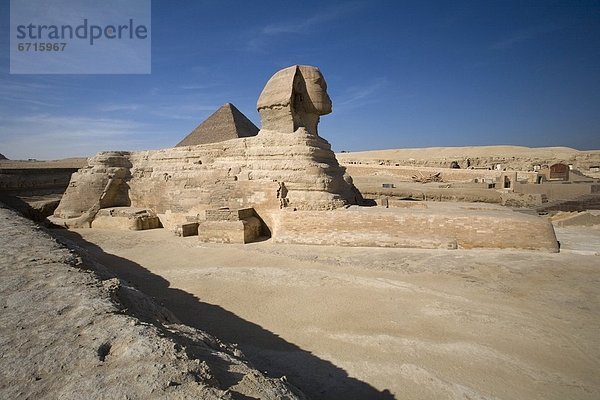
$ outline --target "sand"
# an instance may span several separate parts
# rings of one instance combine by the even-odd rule
[[[257,368],[273,377],[286,376],[287,380],[315,399],[600,399],[600,228],[557,228],[563,251],[557,254],[520,251],[428,250],[279,245],[267,241],[248,245],[199,244],[196,237],[179,238],[162,229],[137,232],[86,229],[73,231],[57,230],[55,235],[108,266],[115,273],[166,306],[184,323],[203,329],[225,341],[234,342]]]
[[[41,228],[0,205],[0,366],[0,399],[234,399],[302,399],[303,395],[296,396],[286,384],[278,379],[270,379],[251,367],[235,347],[223,343],[202,331],[182,325],[173,314],[158,305],[142,293],[119,282],[93,260],[84,259],[58,243]]]

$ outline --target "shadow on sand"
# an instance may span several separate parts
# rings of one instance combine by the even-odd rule
[[[319,358],[258,325],[243,319],[219,306],[205,303],[193,295],[182,290],[170,287],[170,282],[140,265],[127,259],[104,252],[100,247],[85,240],[75,232],[64,230],[54,230],[53,235],[62,241],[71,242],[84,251],[82,255],[90,257],[104,266],[117,277],[128,282],[157,301],[172,312],[185,324],[205,331],[226,342],[237,343],[238,347],[255,367],[271,377],[278,378],[285,375],[288,381],[313,399],[379,399],[392,400],[396,398],[387,390],[379,391],[366,383],[348,376],[347,372],[328,361]]]

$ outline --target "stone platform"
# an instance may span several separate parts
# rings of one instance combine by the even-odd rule
[[[256,215],[255,211],[251,208],[232,210],[226,208],[215,210],[206,210],[205,214],[206,220],[198,224],[198,234],[200,242],[227,243],[238,243],[243,244],[258,241],[262,234],[262,224],[260,220]]]
[[[273,241],[282,243],[376,247],[438,248],[449,249],[504,248],[558,252],[559,248],[552,225],[549,221],[541,217],[519,213],[494,205],[466,203],[407,202],[408,205],[421,205],[417,206],[393,208],[352,206],[348,208],[320,212],[283,210],[273,217]]]

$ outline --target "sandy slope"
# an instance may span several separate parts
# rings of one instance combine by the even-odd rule
[[[121,285],[117,279],[98,280],[95,274],[84,269],[92,267],[101,272],[103,267],[94,264],[88,259],[82,264],[79,257],[56,242],[35,225],[0,205],[0,399],[241,399],[250,398],[273,399],[298,399],[281,380],[268,379],[239,358],[239,350],[224,344],[203,332],[177,323],[176,317],[139,292]]]
[[[400,249],[379,249],[278,245],[267,242],[245,245],[199,244],[195,237],[177,238],[165,231],[121,232],[96,230],[60,231],[61,236],[74,240],[118,274],[166,304],[183,322],[204,328],[222,338],[235,343],[261,369],[275,376],[286,375],[288,380],[315,399],[595,399],[600,398],[600,267],[600,229],[558,229],[564,250],[559,254],[509,251],[443,251]]]

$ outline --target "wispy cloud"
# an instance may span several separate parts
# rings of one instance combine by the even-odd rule
[[[277,36],[291,34],[310,34],[318,31],[327,24],[334,21],[352,14],[360,10],[364,5],[359,2],[347,2],[323,9],[316,13],[306,18],[300,19],[293,19],[286,21],[269,24],[262,27],[247,41],[247,50],[254,51],[262,51],[270,40]]]
[[[200,121],[210,113],[216,111],[219,106],[215,105],[195,104],[178,104],[174,105],[165,105],[152,107],[150,111],[151,114],[157,117],[178,120],[183,120]]]
[[[112,105],[107,105],[99,107],[99,111],[102,112],[131,112],[135,111],[140,110],[143,106],[139,104],[110,104]]]
[[[218,86],[218,84],[201,84],[199,85],[183,85],[179,86],[179,89],[186,90],[204,90],[213,88]]]
[[[532,40],[547,34],[561,29],[561,26],[552,25],[554,26],[546,25],[544,26],[535,26],[515,31],[503,38],[497,41],[490,46],[491,49],[497,50],[501,50],[513,48],[515,45]]]
[[[15,103],[21,106],[33,106],[32,109],[38,109],[41,107],[56,107],[59,102],[59,97],[52,92],[56,87],[47,83],[40,83],[33,81],[12,80],[0,79],[0,101],[9,103],[14,107]]]
[[[269,24],[262,28],[262,33],[268,35],[274,35],[286,33],[308,33],[314,28],[356,12],[362,7],[362,4],[355,2],[351,2],[337,5],[328,9],[323,10],[305,19],[293,20],[281,23]]]
[[[361,85],[348,87],[345,92],[340,95],[343,100],[334,104],[336,111],[343,111],[349,109],[358,108],[377,101],[381,94],[380,93],[388,84],[388,78],[382,77]]]

